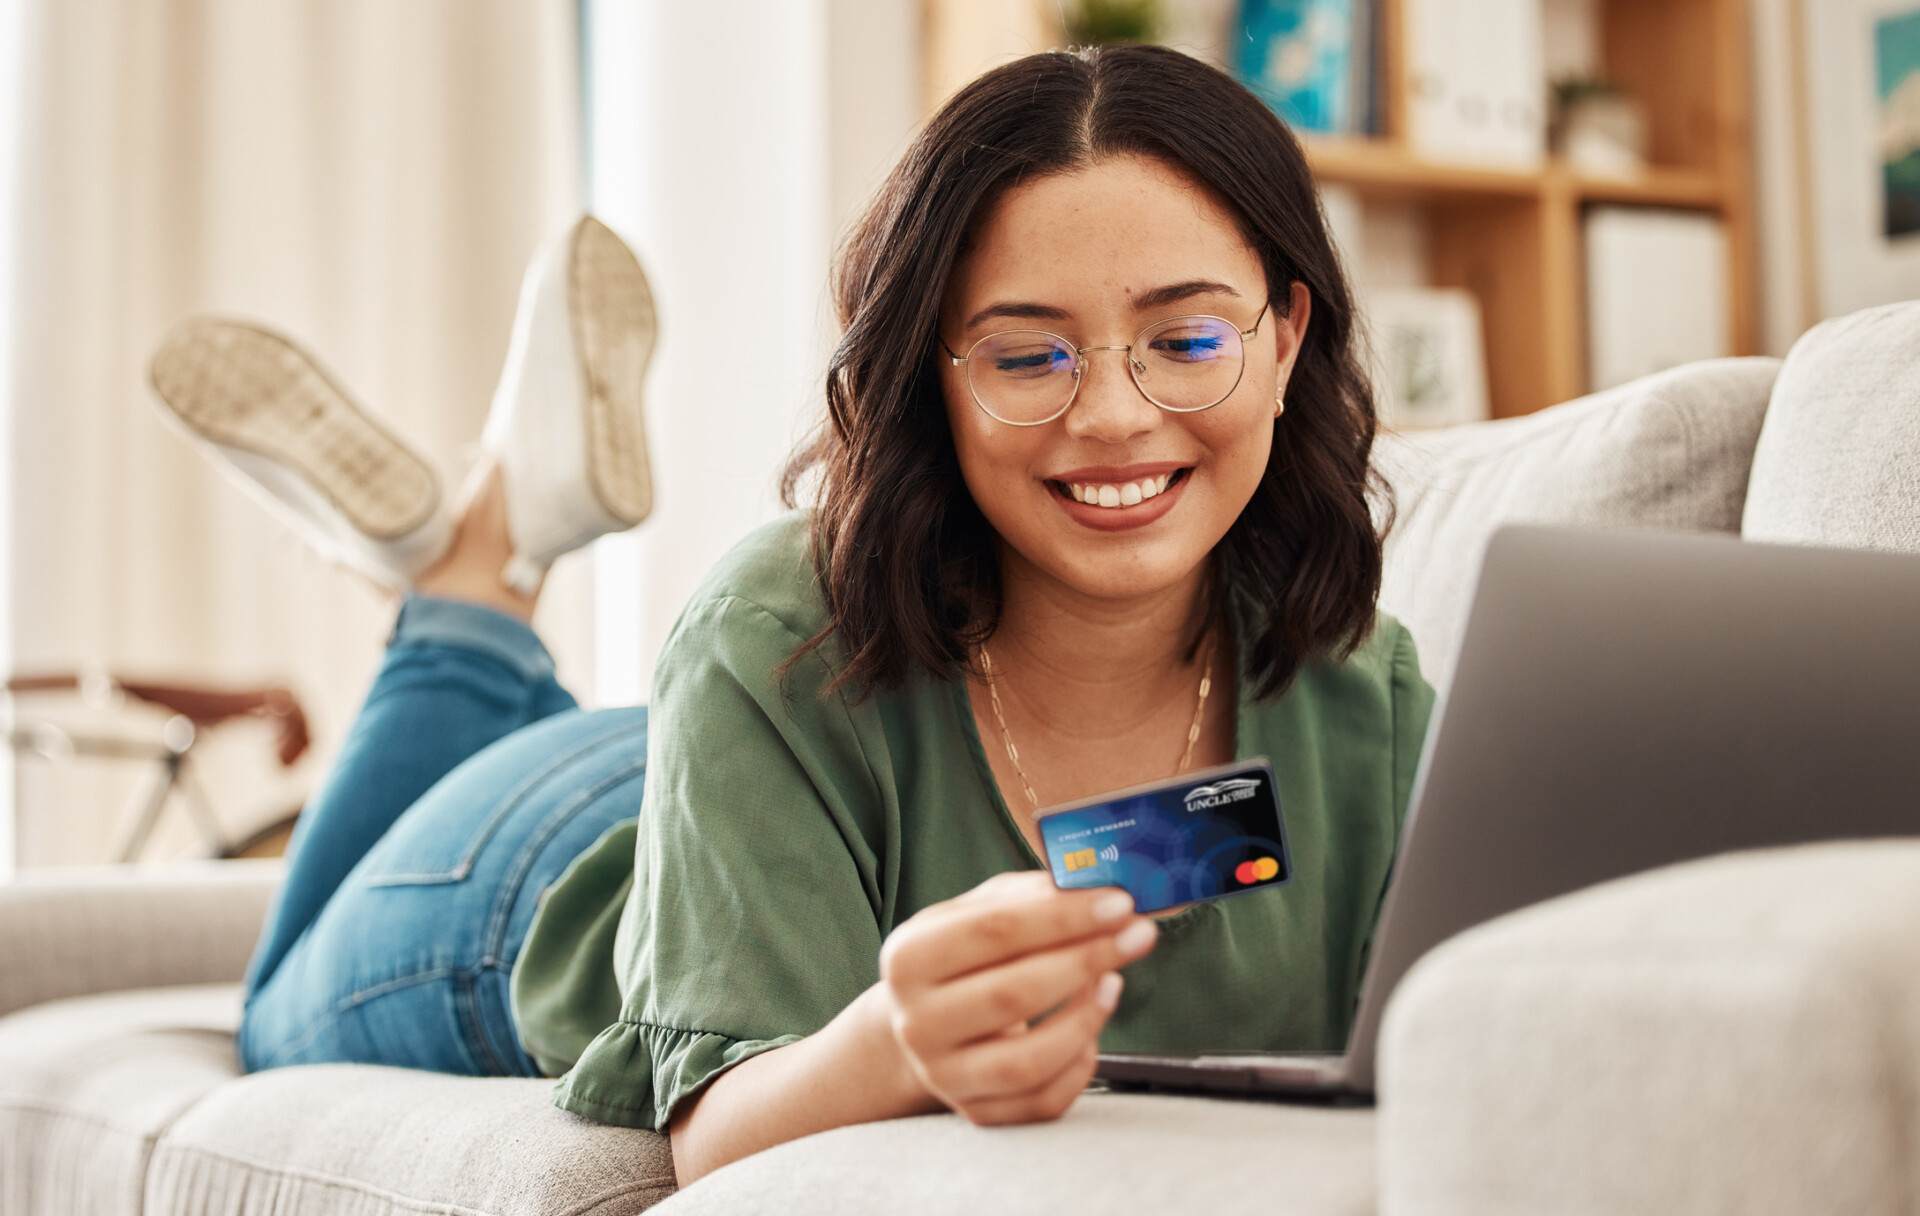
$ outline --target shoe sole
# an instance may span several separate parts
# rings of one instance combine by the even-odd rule
[[[197,318],[168,336],[152,360],[149,379],[164,404],[190,431],[215,444],[250,452],[290,468],[320,493],[360,532],[377,541],[393,541],[427,524],[438,507],[440,488],[437,472],[406,443],[369,415],[304,351],[277,333],[241,322]]]
[[[591,216],[581,219],[572,242],[568,280],[570,318],[586,388],[587,469],[590,486],[605,510],[629,528],[649,516],[653,498],[643,405],[643,382],[655,343],[657,320],[653,297],[643,271],[630,249],[606,226]]]

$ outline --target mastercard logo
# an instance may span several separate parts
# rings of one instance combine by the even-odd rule
[[[1235,878],[1240,884],[1249,886],[1275,878],[1279,872],[1279,864],[1276,858],[1268,856],[1242,862],[1235,870]]]

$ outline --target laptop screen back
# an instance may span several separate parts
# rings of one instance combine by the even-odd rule
[[[1736,849],[1845,838],[1920,834],[1920,556],[1751,545],[1729,538],[1523,527],[1500,530],[1489,545],[1450,688],[1428,739],[1395,874],[1377,932],[1348,1056],[1353,1088],[1372,1091],[1375,1042],[1386,999],[1418,957],[1457,932],[1525,905],[1638,871]]]

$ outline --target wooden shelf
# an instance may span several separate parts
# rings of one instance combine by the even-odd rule
[[[1576,174],[1560,162],[1551,162],[1537,169],[1509,169],[1425,160],[1388,139],[1333,139],[1308,137],[1303,142],[1310,166],[1319,182],[1350,187],[1368,196],[1437,200],[1476,196],[1530,197],[1546,195],[1568,196],[1580,202],[1605,202],[1716,209],[1722,202],[1721,183],[1714,174],[1697,170],[1651,167],[1633,178],[1603,178]]]
[[[1466,195],[1489,195],[1527,196],[1539,194],[1544,177],[1541,173],[1432,162],[1419,159],[1395,142],[1383,139],[1334,139],[1309,137],[1303,140],[1310,166],[1320,183],[1350,186],[1372,195],[1435,198]]]
[[[1587,207],[1597,204],[1684,208],[1712,214],[1727,231],[1730,352],[1751,354],[1757,342],[1754,312],[1746,0],[1594,0],[1602,73],[1639,101],[1646,113],[1651,167],[1629,179],[1580,175],[1560,160],[1518,169],[1425,161],[1406,144],[1409,87],[1400,32],[1400,0],[1379,0],[1384,42],[1383,106],[1389,133],[1377,138],[1304,138],[1309,166],[1320,184],[1350,188],[1363,202],[1414,206],[1421,214],[1426,238],[1426,282],[1471,291],[1481,307],[1491,412],[1497,417],[1521,414],[1581,395],[1588,389],[1583,224]]]
[[[1603,178],[1575,175],[1563,166],[1555,166],[1548,171],[1549,183],[1556,177],[1564,178],[1575,197],[1583,202],[1600,202],[1715,209],[1727,204],[1722,182],[1715,174],[1697,170],[1651,167],[1635,178]]]

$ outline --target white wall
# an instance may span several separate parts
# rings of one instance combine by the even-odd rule
[[[1878,224],[1870,193],[1878,186],[1874,172],[1875,94],[1867,62],[1863,7],[1826,0],[1750,0],[1753,53],[1753,116],[1763,350],[1783,356],[1805,329],[1823,319],[1882,303],[1920,297],[1920,246],[1905,238],[1892,247],[1869,237]],[[1798,91],[1803,87],[1826,102],[1821,107]],[[1878,7],[1893,11],[1902,6],[1889,0]]]
[[[645,701],[657,652],[681,607],[715,560],[744,534],[777,514],[776,478],[787,454],[819,412],[822,371],[833,333],[825,288],[835,235],[900,149],[917,117],[917,5],[911,0],[742,0],[724,7],[589,0],[590,194],[594,211],[633,242],[653,284],[661,317],[660,344],[648,386],[648,422],[656,485],[655,514],[635,533],[600,541],[596,554],[596,694],[602,705]]]
[[[16,293],[14,240],[20,149],[26,9],[25,0],[0,0],[0,672],[12,672],[11,627],[10,487],[5,483],[11,469],[13,321]],[[0,882],[12,875],[15,863],[15,790],[12,748],[0,746]],[[0,723],[11,726],[10,704]]]
[[[845,230],[907,147],[921,116],[921,72],[920,5],[914,0],[827,0],[827,34],[829,185],[832,221],[836,234]]]
[[[1753,80],[1752,99],[1758,283],[1762,352],[1782,357],[1811,321],[1803,270],[1800,159],[1796,150],[1795,121],[1801,103],[1794,79],[1792,41],[1796,32],[1795,0],[1749,0]]]

